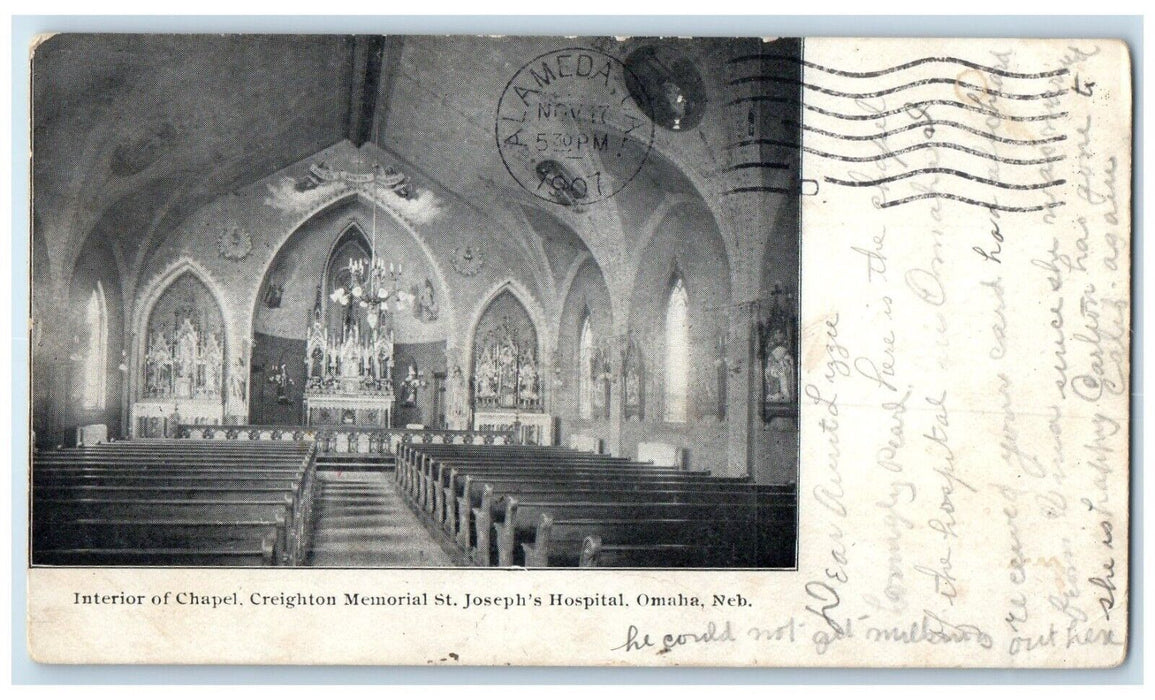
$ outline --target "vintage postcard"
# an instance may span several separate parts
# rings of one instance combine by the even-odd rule
[[[30,656],[42,663],[968,667],[1099,668],[1123,663],[1129,643],[1132,76],[1127,45],[1111,40],[59,34],[32,46],[31,376],[27,614]]]

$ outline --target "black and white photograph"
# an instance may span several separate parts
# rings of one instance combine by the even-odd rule
[[[61,34],[44,38],[31,53],[32,142],[30,563],[32,567],[611,568],[796,570],[798,563],[801,200],[814,189],[801,177],[803,41],[797,39],[306,35]]]
[[[890,18],[883,37],[750,22],[715,33],[638,18],[601,30],[569,16],[518,34],[466,17],[437,34],[420,22],[186,24],[140,21],[106,34],[76,23],[44,23],[24,40],[27,101],[13,185],[25,208],[12,261],[27,314],[14,392],[27,424],[18,424],[15,521],[29,656],[40,664],[446,666],[1114,669],[1133,655],[1132,478],[1137,472],[1133,373],[1132,193],[1137,45],[1121,20],[1081,39],[1026,38],[992,19],[953,39],[951,26]],[[1072,38],[1095,24],[1083,18],[1063,31]]]

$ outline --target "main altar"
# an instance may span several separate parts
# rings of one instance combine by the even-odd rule
[[[306,344],[306,385],[304,403],[306,424],[315,426],[334,425],[353,425],[391,428],[395,397],[392,382],[393,354],[393,332],[376,324],[363,338],[357,325],[349,324],[339,338],[332,338],[319,320],[315,320],[309,331]]]
[[[306,424],[312,426],[350,425],[391,428],[395,399],[393,384],[394,338],[391,313],[384,294],[366,293],[370,286],[365,277],[376,278],[375,263],[352,259],[329,298],[333,303],[328,324],[323,311],[320,290],[306,339],[304,410]]]

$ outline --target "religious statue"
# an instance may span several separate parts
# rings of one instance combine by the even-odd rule
[[[642,418],[644,413],[643,367],[641,352],[635,340],[631,336],[625,351],[622,365],[624,392],[623,412],[626,418]]]
[[[392,332],[376,331],[373,347],[373,376],[379,382],[386,382],[391,381],[393,364],[392,352],[393,346]]]
[[[234,401],[242,405],[246,398],[246,376],[245,363],[243,357],[237,357],[234,369],[230,378],[230,398]]]
[[[604,342],[600,342],[594,347],[589,369],[590,377],[592,414],[594,418],[609,418],[611,391],[611,368],[610,353]]]
[[[499,348],[498,356],[499,380],[498,390],[499,394],[499,404],[506,409],[516,407],[518,387],[517,378],[518,368],[516,363],[517,359],[517,345],[507,344]]]
[[[667,80],[661,85],[662,93],[662,97],[665,99],[666,105],[672,115],[673,120],[670,128],[674,130],[680,130],[682,121],[686,115],[687,109],[687,103],[686,98],[679,86],[673,82]]]
[[[192,398],[198,355],[198,337],[190,319],[186,317],[178,330],[174,362],[174,393],[177,398]]]
[[[422,286],[415,286],[413,292],[416,299],[413,306],[413,313],[416,318],[424,322],[429,322],[436,321],[439,315],[439,306],[435,299],[434,289],[433,284],[430,279],[426,278]]]
[[[246,405],[246,383],[247,373],[244,359],[238,356],[234,365],[229,374],[226,412],[226,416],[232,418],[234,423],[241,424],[245,423]]]
[[[291,400],[288,395],[289,387],[292,383],[287,371],[287,366],[284,362],[278,365],[274,365],[273,371],[268,378],[269,383],[274,385],[276,393],[276,399],[279,404],[290,404]]]
[[[765,401],[770,402],[790,402],[794,400],[794,377],[795,365],[793,356],[787,346],[787,337],[785,332],[779,328],[771,332],[770,341],[771,348],[767,354],[765,362],[766,388]]]
[[[520,365],[518,375],[518,399],[519,407],[533,406],[537,404],[539,396],[538,389],[538,373],[532,357],[526,356]]]
[[[198,390],[199,393],[209,397],[221,397],[223,381],[222,373],[223,369],[223,350],[216,333],[208,333],[202,353],[203,372],[204,382]]]
[[[263,301],[267,308],[274,309],[280,308],[284,290],[283,284],[270,281],[266,288]]]
[[[772,296],[772,305],[766,320],[760,323],[758,328],[762,377],[763,419],[768,420],[795,410],[798,398],[796,393],[797,371],[795,351],[796,337],[796,318],[791,294],[785,293],[786,302],[781,304],[780,298],[784,293],[776,284]]]
[[[417,405],[417,394],[418,388],[424,384],[421,373],[417,369],[416,364],[411,362],[408,367],[407,374],[401,385],[401,396],[403,405],[411,407]]]
[[[449,430],[466,430],[469,426],[468,399],[464,375],[460,366],[455,366],[449,376],[447,396],[448,400],[447,411],[447,419]]]
[[[476,396],[481,399],[494,399],[497,395],[497,372],[496,362],[493,356],[494,349],[491,345],[483,351],[476,364],[475,383]]]

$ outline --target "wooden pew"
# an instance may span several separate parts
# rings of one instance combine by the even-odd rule
[[[581,479],[529,478],[519,474],[480,474],[468,473],[462,481],[461,495],[457,500],[457,523],[447,522],[447,529],[455,525],[457,542],[474,555],[474,546],[484,552],[494,523],[500,521],[504,512],[501,502],[504,497],[519,497],[533,499],[565,492],[592,501],[602,494],[610,492],[634,493],[640,498],[656,499],[660,495],[677,500],[676,494],[690,488],[700,492],[724,489],[738,485],[730,480],[714,482],[703,475],[677,474],[635,474],[615,477],[611,475]]]
[[[548,478],[560,481],[580,481],[594,479],[630,481],[640,478],[681,478],[698,481],[706,479],[705,475],[689,475],[681,471],[646,468],[644,472],[636,465],[568,465],[560,470],[554,465],[529,464],[489,465],[464,464],[457,462],[437,462],[432,474],[422,479],[416,498],[417,504],[425,509],[439,523],[445,522],[448,516],[447,511],[455,505],[457,497],[462,491],[457,488],[460,484],[464,490],[464,479],[470,477],[475,481],[484,480],[489,477],[502,477],[508,479],[530,480],[542,476],[543,469],[552,471]]]
[[[110,518],[92,518],[56,525],[50,534],[34,533],[33,564],[112,565],[138,564],[176,566],[176,560],[203,565],[278,565],[284,562],[277,546],[288,526],[283,514],[274,519],[243,521],[231,518],[225,521],[189,521],[166,518],[125,520]]]
[[[525,565],[529,567],[564,566],[673,566],[767,568],[788,568],[794,565],[793,556],[796,528],[796,507],[792,499],[760,504],[755,512],[737,510],[732,518],[682,518],[638,519],[625,512],[624,517],[555,519],[547,513],[541,515],[530,542],[525,541],[527,533],[519,532],[517,541],[523,549]],[[598,547],[590,548],[589,539],[594,538]]]
[[[611,495],[589,501],[567,500],[560,495],[537,501],[520,501],[516,498],[505,498],[505,513],[501,520],[493,524],[493,533],[498,557],[497,564],[504,567],[516,565],[515,555],[521,543],[534,541],[541,516],[547,514],[554,519],[583,519],[601,521],[623,519],[638,521],[639,525],[658,520],[686,520],[709,521],[740,520],[753,524],[757,519],[757,506],[744,497],[735,498],[729,494],[722,494],[714,498],[705,493],[701,499],[689,501],[683,500],[665,503],[629,498],[615,498]],[[484,562],[485,552],[479,552]]]
[[[398,451],[396,479],[404,496],[418,512],[444,528],[471,561],[479,565],[574,566],[579,565],[713,567],[793,567],[798,498],[795,485],[754,486],[745,478],[727,479],[555,447],[502,447],[447,445],[408,445]]]
[[[62,564],[70,563],[124,565],[277,565],[301,563],[306,553],[314,484],[314,446],[304,443],[196,443],[180,441],[141,441],[35,453],[33,460],[33,563]]]

